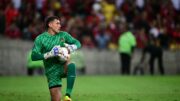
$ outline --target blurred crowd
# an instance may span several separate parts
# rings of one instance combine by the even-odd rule
[[[44,30],[44,21],[45,17],[52,15],[59,16],[61,19],[62,29],[70,33],[74,37],[81,41],[83,47],[92,48],[96,47],[100,49],[116,49],[118,45],[118,39],[122,32],[123,25],[128,25],[129,30],[131,30],[136,37],[137,43],[137,48],[144,48],[146,44],[152,38],[158,38],[160,43],[163,48],[168,49],[180,44],[180,0],[0,0],[0,32],[1,36],[2,36],[14,39],[19,38],[25,40],[34,40],[37,35],[41,34]]]

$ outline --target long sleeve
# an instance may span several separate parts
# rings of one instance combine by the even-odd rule
[[[81,43],[76,39],[71,36],[70,34],[66,33],[66,35],[65,40],[66,38],[66,43],[71,44],[73,44],[77,46],[77,48],[80,48],[81,47]]]
[[[34,43],[33,50],[32,48],[32,53],[31,57],[33,61],[42,60],[44,60],[44,56],[41,52],[42,47],[41,40],[40,42],[39,38],[37,38]]]

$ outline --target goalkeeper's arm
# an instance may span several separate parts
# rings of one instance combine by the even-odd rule
[[[35,53],[37,52],[32,52],[31,59],[32,57],[32,61],[43,60],[45,59],[43,54]]]
[[[35,40],[34,45],[32,49],[32,52],[31,57],[32,61],[43,60],[44,60],[44,56],[41,52],[42,46],[41,41],[39,37],[38,36]]]
[[[70,34],[66,33],[66,38],[65,36],[66,40],[66,43],[64,44],[67,49],[71,52],[73,52],[79,48],[81,47],[81,43],[76,39],[71,36]]]
[[[31,56],[33,61],[47,59],[53,57],[58,56],[59,52],[60,46],[54,46],[51,51],[44,54],[41,54],[40,52],[33,50],[32,55]]]
[[[34,46],[32,50],[32,54],[31,57],[33,61],[42,60],[53,57],[58,55],[59,51],[59,47],[61,46],[54,46],[51,51],[44,54],[41,52],[42,48],[42,46],[41,39],[38,37],[37,37],[34,43]]]
[[[65,47],[68,49],[69,53],[73,52],[79,48],[74,44],[70,45],[66,43],[64,43]]]

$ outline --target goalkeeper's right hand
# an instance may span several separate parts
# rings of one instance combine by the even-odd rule
[[[69,53],[71,53],[75,51],[76,49],[77,51],[77,46],[74,44],[70,45],[66,43],[64,43],[65,47],[68,49]]]
[[[59,52],[61,47],[59,46],[54,46],[51,51],[44,54],[44,57],[45,59],[53,57],[58,56]]]

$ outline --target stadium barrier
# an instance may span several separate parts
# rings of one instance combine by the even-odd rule
[[[33,44],[33,42],[31,41],[18,40],[13,40],[4,38],[0,38],[0,75],[26,75],[26,69],[27,71],[26,63],[27,63],[26,59],[28,51],[32,48]],[[103,50],[93,49],[89,49],[83,48],[81,49],[85,57],[86,70],[86,74],[92,75],[107,74],[120,74],[120,64],[119,55],[117,51]],[[180,74],[180,51],[164,51],[164,61],[165,73],[168,74]],[[133,72],[135,66],[139,63],[141,55],[141,51],[137,49],[135,50],[135,54],[133,55],[131,72]],[[145,74],[149,74],[148,60],[147,58],[143,68]],[[157,64],[156,62],[155,69],[155,73],[158,74]]]

